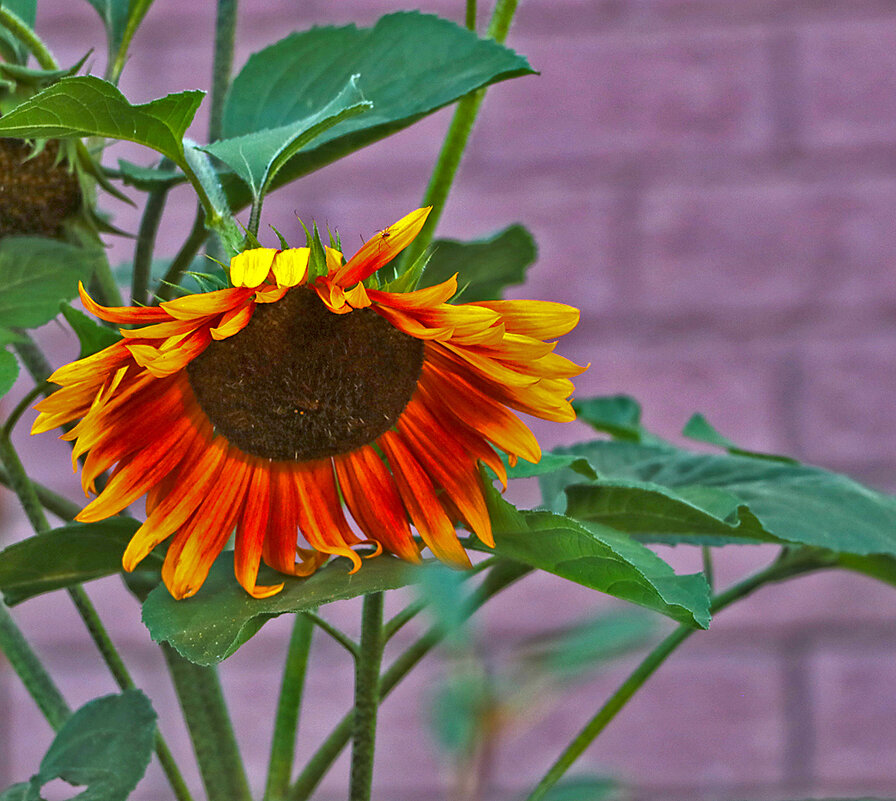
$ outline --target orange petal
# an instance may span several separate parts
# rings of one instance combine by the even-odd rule
[[[269,585],[257,585],[257,579],[270,512],[270,464],[264,460],[254,460],[250,463],[252,471],[243,507],[238,518],[235,543],[234,568],[236,578],[244,589],[253,597],[258,599],[272,596],[281,590],[285,584]]]
[[[234,526],[246,492],[250,471],[247,459],[235,457],[238,452],[232,449],[225,468],[226,480],[219,483],[216,493],[207,495],[185,526],[181,527],[168,549],[162,569],[163,581],[175,599],[190,597],[203,585],[212,564],[227,543]]]
[[[391,552],[408,561],[420,562],[419,549],[414,541],[408,524],[405,510],[391,474],[375,450],[370,445],[348,454],[338,456],[333,459],[340,488],[346,504],[356,522],[368,537],[379,542]]]
[[[443,507],[429,477],[395,432],[389,431],[376,441],[381,446],[390,464],[397,488],[414,525],[421,537],[439,561],[463,568],[471,567],[468,555],[460,544],[453,524]]]
[[[162,308],[152,307],[104,307],[92,300],[80,281],[78,287],[80,298],[85,309],[96,317],[109,322],[120,324],[134,324],[160,322],[169,318]]]
[[[412,311],[422,307],[429,307],[438,306],[445,303],[457,293],[457,273],[452,278],[436,285],[408,292],[391,293],[378,290],[367,290],[372,302],[407,311]]]
[[[432,208],[426,207],[412,212],[368,240],[350,260],[330,275],[333,282],[343,287],[350,287],[364,280],[390,261],[409,244],[419,234]]]
[[[241,306],[245,301],[252,294],[250,290],[239,288],[227,288],[208,292],[188,295],[161,303],[161,307],[173,318],[181,320],[187,320],[222,313]]]
[[[226,312],[221,318],[215,327],[210,328],[209,331],[214,340],[222,340],[234,335],[240,331],[247,325],[253,314],[256,304],[250,300],[245,306]]]

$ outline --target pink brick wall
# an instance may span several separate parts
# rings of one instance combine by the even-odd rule
[[[566,351],[593,366],[579,381],[581,395],[625,391],[642,399],[648,424],[671,437],[696,409],[745,446],[784,451],[896,491],[896,430],[892,398],[896,389],[896,224],[896,5],[886,0],[531,0],[523,2],[509,40],[542,74],[491,88],[440,232],[448,237],[475,238],[515,221],[531,226],[542,256],[526,292],[582,306],[583,318]],[[581,761],[580,770],[610,770],[632,782],[637,799],[777,799],[827,795],[896,795],[896,593],[868,580],[831,573],[771,588],[720,616],[710,633],[693,636]],[[294,233],[294,213],[338,226],[347,243],[396,219],[418,202],[449,116],[444,112],[272,197],[263,221]],[[121,87],[135,102],[207,84],[213,5],[158,0],[137,37]],[[434,659],[384,706],[376,798],[397,800],[446,798],[443,776],[420,706],[441,669]],[[617,670],[594,681],[527,728],[523,720],[501,744],[489,799],[510,799],[539,775],[623,674]],[[498,667],[520,638],[614,604],[546,575],[514,587],[490,610],[481,638],[487,658]],[[262,780],[275,681],[289,626],[280,619],[221,668],[257,789]],[[29,602],[14,613],[55,668],[72,705],[113,688],[62,595]],[[237,63],[268,41],[314,23],[369,23],[397,6],[384,0],[331,3],[243,0]],[[141,684],[157,697],[166,737],[187,749],[165,678],[133,605],[113,580],[91,589]],[[0,786],[28,777],[51,735],[7,668],[0,666],[0,722],[21,738],[14,747],[0,734]],[[350,669],[339,649],[323,642],[315,653],[304,744],[322,736],[350,701]],[[101,45],[99,24],[88,4],[42,0],[39,30],[66,63]],[[53,486],[72,493],[65,449],[43,440],[34,470]],[[720,557],[720,581],[731,581],[770,557],[766,549],[741,549]],[[171,254],[192,220],[193,208],[184,192],[182,206],[164,218],[162,253]],[[538,427],[548,444],[576,441],[587,433],[578,425]],[[4,498],[5,541],[27,535],[12,499]],[[344,797],[344,762],[319,794],[322,801]],[[138,798],[165,798],[163,779],[154,767]],[[430,0],[422,7],[459,19],[461,0]],[[670,549],[665,555],[683,570],[698,570],[695,553]],[[74,355],[51,325],[48,336],[58,363]],[[344,602],[327,611],[339,621],[356,621],[358,605]],[[114,203],[120,224],[134,229],[134,212]],[[114,259],[128,259],[129,243],[113,246]],[[143,159],[139,149],[121,147],[120,154]],[[191,133],[203,139],[203,121]]]

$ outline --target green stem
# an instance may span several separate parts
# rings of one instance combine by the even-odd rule
[[[207,796],[210,801],[251,801],[248,783],[216,670],[212,668],[196,665],[184,659],[170,646],[163,644],[162,648],[189,731]]]
[[[26,332],[16,328],[16,333],[24,337],[23,341],[13,342],[13,349],[20,358],[26,369],[36,384],[43,386],[49,392],[53,387],[46,382],[53,370],[43,353]]]
[[[52,387],[45,382],[41,382],[26,394],[16,405],[4,423],[0,436],[10,437],[12,431],[24,413],[29,410],[34,401],[43,394],[47,394]]]
[[[702,546],[701,550],[703,571],[707,583],[711,592],[714,591],[715,586],[714,567],[713,565],[712,550],[710,546]]]
[[[197,209],[193,225],[188,237],[172,261],[159,286],[156,294],[160,300],[169,300],[173,295],[174,289],[210,234],[205,226],[206,212],[201,205]]]
[[[44,509],[17,453],[9,438],[8,433],[4,431],[0,437],[0,461],[5,469],[9,482],[9,486],[18,497],[32,527],[36,533],[44,533],[50,530],[50,526],[44,513]]]
[[[237,17],[237,0],[218,0],[215,33],[214,56],[210,104],[209,141],[213,142],[221,137],[224,103],[229,85],[232,69]]]
[[[286,797],[292,772],[300,710],[314,625],[307,615],[300,614],[295,616],[294,626],[288,650],[276,715],[264,801],[278,801]]]
[[[422,205],[433,207],[421,231],[404,252],[397,273],[401,273],[420,258],[432,241],[435,232],[485,94],[485,88],[467,94],[458,103],[424,197]],[[515,12],[518,0],[498,0],[488,30],[488,37],[502,43],[506,37]]]
[[[556,783],[671,653],[698,629],[682,624],[653,649],[577,735],[525,801],[540,801]],[[709,609],[715,614],[734,602],[747,596],[766,584],[783,580],[799,574],[830,566],[811,555],[803,556],[798,552],[786,555],[768,567],[714,597]]]
[[[477,5],[477,0],[466,0],[465,19],[465,25],[469,30],[474,31],[476,30]]]
[[[61,693],[12,618],[5,604],[0,601],[0,649],[22,681],[26,689],[55,732],[72,713]]]
[[[0,25],[10,31],[18,40],[24,44],[37,61],[40,67],[45,70],[58,70],[59,66],[49,49],[30,27],[18,16],[4,6],[0,6]]]
[[[355,695],[353,733],[353,742],[350,777],[349,801],[369,801],[371,795],[377,716],[380,699],[380,672],[384,645],[383,630],[383,592],[375,592],[365,596],[363,601],[360,649],[355,668]]]
[[[163,187],[149,193],[139,229],[135,248],[131,299],[133,305],[146,305],[148,301],[147,293],[151,274],[152,257],[154,250],[156,237],[167,199],[168,187]]]
[[[304,768],[297,781],[291,788],[287,797],[291,801],[307,801],[312,795],[323,777],[345,747],[351,737],[353,726],[353,715],[349,712],[336,726],[327,738],[318,748]],[[384,700],[395,687],[430,650],[447,636],[449,632],[442,624],[432,627],[394,661],[381,677],[380,684],[380,701]],[[531,570],[523,565],[507,561],[500,561],[495,564],[471,598],[471,603],[468,611],[470,615],[488,600]]]
[[[360,652],[358,644],[349,637],[343,632],[316,614],[309,612],[303,613],[307,619],[327,634],[344,648],[357,660]]]
[[[120,290],[112,273],[108,259],[103,251],[97,261],[93,276],[93,288],[96,300],[103,305],[115,307],[125,305]]]
[[[64,521],[71,521],[81,511],[81,506],[56,493],[38,482],[32,481],[39,500],[43,507]],[[12,489],[10,476],[4,469],[0,468],[0,484]]]

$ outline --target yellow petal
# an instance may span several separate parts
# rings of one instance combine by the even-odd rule
[[[257,248],[242,252],[232,259],[230,265],[230,278],[234,286],[256,287],[263,282],[268,275],[279,251],[271,248]]]
[[[273,270],[278,285],[291,287],[303,283],[307,275],[308,266],[310,255],[310,248],[294,248],[278,252],[273,261]]]

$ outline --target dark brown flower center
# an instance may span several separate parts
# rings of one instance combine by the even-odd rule
[[[248,454],[279,461],[304,461],[346,453],[371,442],[394,425],[415,391],[423,360],[423,342],[401,332],[370,308],[339,315],[329,311],[310,287],[296,287],[274,304],[258,304],[248,325],[233,337],[211,343],[187,368],[190,383],[201,406],[217,430],[232,444]]]

